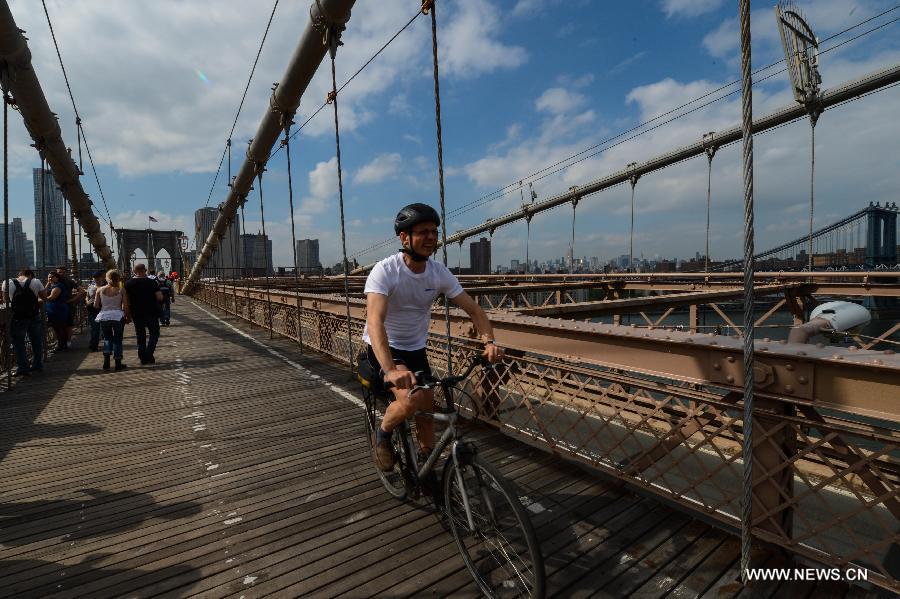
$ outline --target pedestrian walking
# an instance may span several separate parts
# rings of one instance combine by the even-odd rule
[[[34,273],[29,269],[24,269],[19,272],[18,278],[3,282],[2,291],[4,304],[10,301],[11,313],[10,333],[16,359],[17,369],[13,376],[28,376],[32,372],[39,372],[43,370],[43,321],[41,317],[39,301],[46,297],[43,285],[34,278]],[[32,347],[33,363],[29,363],[26,347],[26,335],[30,341]]]
[[[100,309],[95,307],[96,291],[107,284],[106,277],[103,272],[94,272],[92,275],[92,280],[87,289],[85,301],[90,329],[90,333],[89,350],[93,352],[99,351],[99,344],[101,337],[101,323],[97,319]]]
[[[154,353],[159,338],[160,330],[159,321],[163,297],[156,280],[147,278],[147,268],[145,264],[139,263],[134,266],[134,276],[125,283],[125,288],[129,305],[130,317],[134,325],[137,341],[139,358],[142,365],[155,363]]]
[[[95,319],[101,326],[104,343],[103,358],[103,370],[110,370],[110,358],[114,357],[116,372],[128,367],[123,362],[123,341],[124,327],[129,317],[129,305],[127,293],[120,288],[121,274],[113,268],[106,273],[105,278],[107,284],[97,290],[94,300],[94,308],[99,311]]]
[[[163,300],[161,308],[162,312],[160,319],[161,326],[169,326],[171,317],[171,304],[174,303],[174,288],[170,281],[165,277],[159,277],[158,280],[159,288],[163,295]]]
[[[65,265],[56,266],[56,273],[59,275],[61,283],[68,289],[68,297],[65,302],[69,304],[69,308],[66,319],[66,335],[68,342],[72,339],[74,330],[76,307],[84,296],[84,292],[77,281],[70,279],[68,275],[68,271]]]
[[[71,296],[68,285],[64,284],[58,272],[50,272],[48,276],[46,290],[47,294],[45,304],[48,322],[55,333],[57,338],[57,345],[56,352],[66,351],[68,349],[69,333],[68,321],[71,310],[71,305],[68,300]]]

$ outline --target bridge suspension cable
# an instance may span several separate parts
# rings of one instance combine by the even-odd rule
[[[279,0],[275,0],[263,35],[244,90],[238,107],[227,139],[226,146],[223,151],[205,206],[208,207],[212,195],[227,152],[229,156],[229,168],[230,166],[230,149],[232,137],[243,106],[263,48],[273,20],[274,15],[279,4]]]
[[[46,0],[42,0],[42,4],[43,8],[61,69],[76,119],[76,126],[79,145],[79,171],[82,171],[81,156],[81,143],[83,140],[85,146],[102,201],[106,212],[108,222],[113,229],[111,218],[108,207],[96,169],[93,162],[88,143],[83,127],[83,122],[78,111],[61,53],[55,34],[50,16],[46,4]]]
[[[326,31],[326,39],[331,65],[332,90],[328,96],[328,101],[333,106],[337,169],[337,178],[339,201],[340,225],[343,265],[343,282],[345,299],[348,361],[349,367],[352,373],[355,364],[353,352],[348,276],[350,268],[347,256],[342,168],[338,106],[338,91],[336,81],[336,54],[338,46],[342,44],[340,37],[343,30],[343,25],[332,24]]]
[[[295,112],[303,94],[324,56],[326,49],[322,42],[323,31],[334,24],[345,24],[355,0],[315,0],[310,9],[310,18],[280,82],[275,86],[256,133],[248,148],[246,158],[231,184],[229,193],[221,206],[220,213],[209,235],[198,252],[198,257],[184,287],[184,293],[190,293],[217,248],[227,228],[229,219],[233,217],[239,206],[243,203],[257,173],[257,164],[268,162],[272,148],[283,130],[283,114]]]
[[[570,202],[575,197],[584,197],[629,181],[633,171],[626,168],[602,178],[536,203],[525,210],[518,210],[458,232],[448,238],[447,243],[453,243],[525,218],[526,214],[533,215]],[[900,81],[900,64],[896,64],[881,71],[869,74],[856,80],[823,92],[822,97],[823,110],[827,110],[884,89],[888,89]],[[699,141],[654,157],[638,165],[634,172],[641,175],[668,167],[705,153],[703,141]],[[774,130],[807,116],[806,109],[793,103],[756,120],[753,127],[755,133]],[[740,126],[721,132],[719,147],[725,147],[741,139]],[[372,265],[367,265],[356,270],[353,274],[365,272]]]
[[[556,174],[618,146],[662,127],[677,120],[739,93],[740,87],[682,113],[679,111],[738,84],[741,80],[737,79],[732,81],[640,123],[557,162],[537,170],[521,179],[534,183]],[[504,197],[515,190],[518,180],[450,211],[450,217],[459,216]],[[824,54],[856,41],[900,20],[900,17],[896,17],[823,50],[819,54]],[[900,4],[853,25],[822,40],[821,43],[834,39],[850,31],[899,9]],[[388,238],[353,253],[353,257],[359,257],[387,246],[393,243],[393,238]],[[786,61],[782,59],[755,70],[751,75],[758,75]],[[787,68],[783,68],[749,84],[755,85],[785,72]],[[674,114],[676,115],[658,123],[656,122]],[[657,123],[654,127],[645,128],[652,123]]]
[[[27,41],[15,21],[6,2],[1,2],[0,7],[0,60],[5,63],[7,74],[3,81],[4,89],[10,93],[42,159],[47,161],[57,184],[81,223],[98,255],[110,269],[115,263],[100,224],[91,208],[91,203],[80,182],[81,171],[67,151],[63,141],[60,127],[55,115],[50,109],[33,66]]]

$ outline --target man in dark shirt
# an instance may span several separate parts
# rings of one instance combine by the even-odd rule
[[[62,283],[69,290],[69,297],[66,303],[70,304],[67,318],[66,327],[69,339],[72,339],[75,321],[76,306],[84,297],[84,293],[79,283],[68,277],[68,271],[65,265],[56,266],[56,271],[59,276]]]
[[[138,347],[139,358],[142,365],[155,363],[154,351],[160,334],[159,318],[160,314],[160,304],[163,299],[157,281],[148,278],[146,265],[139,263],[134,266],[134,276],[125,283],[125,288],[128,298],[130,309],[130,317],[134,324]],[[146,338],[149,330],[149,340]]]

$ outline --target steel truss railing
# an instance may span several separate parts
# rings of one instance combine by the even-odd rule
[[[743,408],[740,394],[729,389],[662,378],[510,348],[501,371],[477,377],[464,388],[462,407],[471,415],[498,426],[502,432],[532,445],[586,465],[735,529],[739,523],[743,456],[742,452]],[[780,546],[797,555],[838,568],[866,568],[870,582],[900,592],[900,578],[895,555],[900,545],[900,422],[862,418],[852,413],[818,409],[813,401],[759,395],[755,412],[754,437],[753,527],[757,538]],[[304,345],[346,364],[348,335],[346,317],[311,308],[273,302],[234,293],[234,289],[201,284],[193,297],[251,323],[295,340],[301,335]],[[453,344],[453,364],[464,364],[479,345],[458,337]],[[437,335],[428,342],[432,365],[446,364],[446,339]],[[359,340],[364,322],[352,319],[350,338]]]
[[[8,371],[16,366],[15,355],[11,348],[11,340],[7,336],[9,329],[6,325],[8,316],[7,309],[0,308],[0,347],[9,348],[9,350],[0,352],[0,378],[5,378]],[[44,332],[43,344],[45,352],[52,352],[57,347],[57,340],[53,329],[45,319],[43,328]],[[81,332],[89,325],[87,318],[87,311],[80,301],[72,305],[76,311],[74,321]],[[30,341],[26,338],[26,348],[30,360],[33,356]]]

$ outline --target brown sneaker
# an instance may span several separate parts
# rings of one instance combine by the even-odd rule
[[[384,472],[389,472],[393,470],[394,464],[394,456],[393,449],[389,441],[383,439],[383,441],[375,443],[375,462],[377,467]]]

